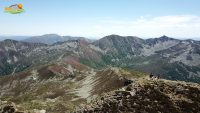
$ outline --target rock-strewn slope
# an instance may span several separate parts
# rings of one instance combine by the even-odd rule
[[[126,87],[120,90],[117,90],[105,95],[98,99],[93,101],[90,105],[86,105],[78,108],[80,109],[75,113],[82,113],[80,112],[89,113],[95,112],[98,113],[199,113],[200,111],[200,85],[198,84],[192,84],[183,82],[179,82],[163,80],[158,80],[158,81],[142,79],[143,80],[138,80],[137,82]]]

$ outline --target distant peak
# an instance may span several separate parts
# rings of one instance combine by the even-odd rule
[[[140,37],[132,36],[122,36],[114,34],[106,36],[103,38],[120,38],[118,37],[123,38],[138,38]]]
[[[60,35],[56,34],[46,34],[41,36],[59,36],[60,38]]]
[[[163,41],[174,40],[174,39],[165,35],[164,35],[159,38],[157,38]]]
[[[169,37],[165,35],[164,35],[159,38],[161,38],[168,39]]]
[[[104,37],[122,37],[122,36],[114,34],[110,35]]]
[[[4,42],[18,42],[16,40],[10,39],[5,39]]]

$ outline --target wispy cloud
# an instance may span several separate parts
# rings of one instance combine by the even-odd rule
[[[115,34],[126,35],[135,35],[143,37],[157,37],[163,35],[168,35],[174,37],[183,38],[187,38],[200,37],[200,16],[192,15],[176,15],[172,16],[168,16],[152,17],[153,18],[145,17],[140,17],[133,20],[132,21],[128,20],[117,20],[109,18],[110,19],[100,20],[100,21],[98,25],[95,25],[93,30],[96,34],[101,35]],[[94,31],[99,31],[97,32]]]

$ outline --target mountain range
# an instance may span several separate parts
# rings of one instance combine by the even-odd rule
[[[200,42],[193,40],[180,40],[164,36],[158,38],[142,39],[138,37],[128,36],[110,35],[94,41],[88,40],[85,38],[68,38],[66,41],[62,40],[56,40],[54,44],[54,39],[64,38],[57,35],[43,35],[40,39],[46,39],[26,42],[7,39],[0,42],[0,113],[14,111],[13,113],[53,113],[76,112],[74,113],[84,112],[88,113],[93,112],[133,112],[137,113],[146,112],[161,113],[159,112],[168,113],[174,112],[179,113],[187,112],[196,113],[199,109],[200,105],[199,96],[200,87],[198,83],[200,83]],[[149,80],[148,76],[151,73],[162,78],[158,80]],[[51,40],[49,43],[47,39]]]
[[[150,73],[159,74],[163,76],[163,78],[174,80],[179,80],[196,82],[200,82],[200,41],[190,40],[180,40],[172,38],[165,36],[158,38],[146,39],[146,40],[136,37],[129,36],[125,37],[116,35],[110,35],[98,40],[91,42],[82,38],[76,38],[73,40],[70,39],[66,41],[52,44],[44,44],[43,41],[39,42],[33,41],[33,43],[21,41],[9,40],[5,40],[0,42],[0,55],[1,53],[0,62],[1,60],[0,69],[0,75],[8,75],[35,67],[50,64],[58,60],[62,60],[70,57],[74,59],[78,62],[85,65],[95,69],[100,69],[104,68],[108,66],[118,67],[126,69],[135,70]],[[55,39],[61,36],[53,35],[44,35],[42,39],[54,38]]]
[[[44,34],[46,35],[36,36],[0,36],[0,41],[2,41],[8,39],[19,41],[25,42],[36,43],[42,43],[50,45],[55,43],[62,42],[70,40],[79,40],[77,39],[84,40],[88,40],[86,41],[91,42],[95,40],[84,38],[85,37],[80,37],[66,36],[62,36],[55,34]]]
[[[84,38],[85,37],[78,37],[66,36],[62,36],[55,34],[48,34],[40,36],[35,36],[27,38],[21,41],[33,43],[41,43],[48,44],[50,45],[55,43],[62,42],[70,40],[87,40],[88,42],[92,41],[92,40]]]

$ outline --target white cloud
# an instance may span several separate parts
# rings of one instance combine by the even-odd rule
[[[41,22],[37,24],[32,25],[32,23],[22,24],[21,24],[17,22],[10,24],[6,23],[2,23],[4,27],[0,27],[0,34],[11,35],[39,35],[51,33],[54,33],[62,35],[82,36],[89,37],[98,37],[100,38],[107,35],[114,34],[122,35],[127,36],[138,36],[144,38],[148,38],[159,37],[163,35],[165,35],[176,38],[196,38],[196,37],[200,39],[200,16],[194,15],[184,15],[162,16],[156,17],[148,16],[144,16],[146,15],[130,20],[125,18],[122,20],[114,19],[111,17],[98,18],[98,17],[94,18],[77,20],[76,23],[72,21],[60,22]]]
[[[158,37],[163,35],[167,35],[172,37],[183,38],[187,38],[200,37],[200,18],[199,16],[191,15],[177,15],[175,16],[164,16],[149,18],[142,17],[132,20],[134,21],[118,20],[111,20],[113,19],[101,20],[99,23],[99,25],[96,25],[92,28],[94,28],[92,31],[93,34],[98,36],[98,35],[102,36],[103,35],[115,34],[124,35],[131,35],[143,37]]]

